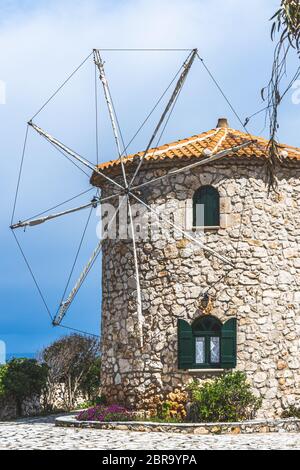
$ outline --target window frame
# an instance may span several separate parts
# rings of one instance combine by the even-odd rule
[[[177,319],[178,351],[177,349],[178,367],[179,370],[201,370],[205,371],[210,369],[214,370],[231,370],[236,368],[237,364],[237,317],[231,317],[223,323],[216,317],[209,315],[201,315],[191,325],[187,320],[181,319]],[[214,336],[217,332],[210,329],[215,327],[208,324],[205,328],[201,327],[201,320],[205,318],[212,318],[217,321],[221,328],[220,335],[220,368],[217,363],[196,364],[195,349],[196,345],[195,336],[201,336],[206,331],[210,337]],[[207,327],[211,330],[207,331]]]
[[[196,229],[215,230],[220,228],[220,194],[217,188],[211,185],[205,185],[201,186],[194,192],[192,202],[192,226],[194,230]],[[210,195],[216,197],[215,203],[217,208],[217,212],[214,216],[214,222],[218,222],[211,225],[205,224],[205,204],[199,202],[201,195],[200,193],[209,189],[212,194]],[[196,210],[197,204],[204,204],[204,210],[203,225],[197,225],[197,214]]]
[[[193,343],[194,347],[193,356],[194,360],[193,363],[194,367],[201,368],[205,368],[212,369],[214,368],[219,369],[221,366],[221,360],[222,356],[221,347],[221,340],[222,324],[216,317],[212,316],[203,316],[196,319],[192,325]],[[204,347],[205,363],[200,363],[196,362],[196,342],[199,337],[204,337]],[[219,362],[211,362],[211,352],[210,348],[211,344],[211,338],[218,337],[219,339]],[[218,326],[218,331],[198,329],[199,323],[207,321],[209,319],[213,320],[213,324]]]

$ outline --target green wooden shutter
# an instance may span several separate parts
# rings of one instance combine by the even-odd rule
[[[220,207],[219,194],[216,188],[209,186],[203,186],[196,191],[194,195],[193,202],[193,226],[198,226],[203,225],[207,227],[212,226],[219,226],[220,222]],[[204,221],[197,220],[197,205],[201,205],[204,211]]]
[[[178,322],[178,369],[187,369],[192,367],[194,362],[194,338],[192,332],[192,328],[190,324],[185,321],[180,319]]]
[[[208,186],[204,188],[204,193],[202,199],[205,209],[204,214],[204,226],[218,226],[220,222],[219,221],[219,195],[217,190],[212,187]]]
[[[231,369],[236,367],[237,347],[237,319],[231,319],[224,323],[222,327],[221,340],[221,364],[222,368],[227,369]]]

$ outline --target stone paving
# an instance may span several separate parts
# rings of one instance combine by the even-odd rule
[[[77,449],[108,450],[202,450],[214,449],[218,450],[222,449],[261,450],[300,450],[300,434],[263,434],[241,435],[203,436],[171,434],[155,432],[149,433],[85,429],[64,428],[54,427],[54,417],[25,419],[11,422],[0,422],[0,450],[25,449],[47,449],[58,450],[62,449],[73,450]]]

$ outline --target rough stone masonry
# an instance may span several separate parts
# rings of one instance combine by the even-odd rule
[[[300,255],[299,251],[300,229],[300,161],[287,158],[277,171],[278,191],[269,193],[265,181],[265,158],[258,158],[254,149],[252,157],[234,155],[171,177],[140,189],[139,197],[155,207],[164,207],[163,215],[182,223],[183,229],[205,242],[206,246],[225,256],[234,263],[234,268],[208,253],[173,229],[158,231],[151,237],[137,241],[137,248],[144,318],[143,329],[144,346],[140,347],[137,314],[132,239],[106,239],[103,246],[102,291],[102,390],[111,402],[123,403],[138,409],[147,409],[156,397],[185,386],[193,378],[201,379],[217,376],[218,371],[186,371],[177,369],[177,320],[182,319],[191,322],[203,314],[199,301],[207,289],[211,288],[212,307],[211,314],[223,322],[230,318],[237,318],[237,369],[246,372],[256,395],[264,399],[259,416],[268,418],[280,415],[283,409],[299,400],[300,394],[299,347],[300,339]],[[191,230],[193,192],[203,185],[213,185],[220,193],[220,227],[204,231]],[[150,180],[175,169],[194,162],[194,157],[180,159],[176,158],[145,160],[135,184]],[[94,174],[91,183],[101,187],[104,198],[116,192],[113,186]],[[120,168],[113,169],[103,170],[122,183]],[[133,174],[136,164],[125,164],[128,174]],[[139,217],[138,209],[133,213]]]

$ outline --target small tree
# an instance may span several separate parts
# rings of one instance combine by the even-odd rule
[[[42,391],[45,386],[47,378],[48,370],[47,366],[44,364],[40,364],[34,359],[19,358],[21,359],[13,359],[5,366],[1,366],[0,379],[0,391],[2,395],[12,397],[16,400],[18,416],[22,414],[22,404],[25,399],[38,395],[41,395]]]
[[[55,394],[59,385],[61,386],[61,390],[63,397],[63,404],[66,409],[73,409],[80,393],[85,393],[90,394],[92,388],[99,390],[100,382],[100,372],[97,381],[96,373],[98,373],[97,364],[99,361],[99,343],[98,339],[78,334],[74,334],[63,337],[44,349],[41,354],[41,360],[46,363],[49,369],[47,384],[46,401],[45,405],[48,409],[52,407],[55,400]],[[88,385],[88,378],[91,378],[92,384]]]

